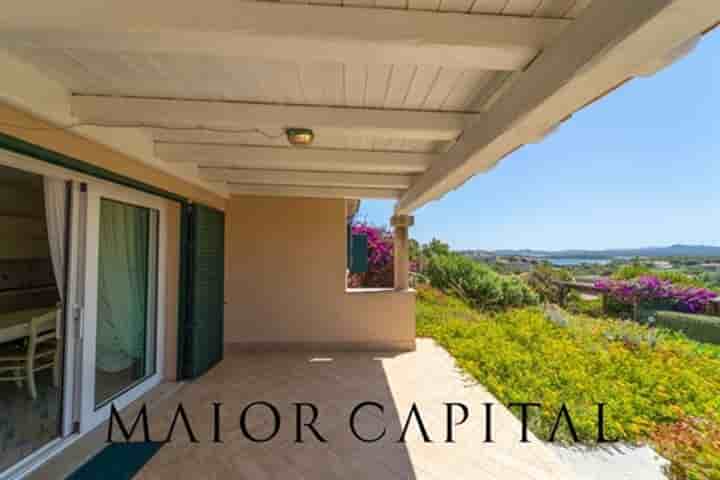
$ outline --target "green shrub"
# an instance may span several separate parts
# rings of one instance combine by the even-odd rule
[[[612,276],[613,279],[620,280],[634,280],[643,276],[653,276],[665,281],[670,281],[674,286],[683,287],[708,288],[711,286],[701,279],[693,277],[687,274],[675,271],[655,271],[648,267],[637,263],[633,263],[621,266]]]
[[[569,312],[576,314],[581,314],[593,317],[603,317],[607,316],[607,313],[603,311],[603,303],[601,298],[586,299],[576,292],[571,292],[568,296],[566,308]]]
[[[668,311],[658,311],[655,315],[655,326],[682,332],[688,337],[701,342],[720,344],[720,317],[715,317],[703,315]]]
[[[549,265],[541,264],[534,267],[528,276],[527,282],[530,286],[539,296],[541,301],[546,302],[561,303],[561,290],[556,282],[566,282],[574,280],[571,272],[566,269],[556,268]]]
[[[652,270],[648,267],[644,265],[637,263],[630,263],[622,266],[612,275],[612,278],[618,280],[632,280],[642,276],[652,275]]]
[[[432,255],[424,271],[425,276],[429,279],[431,285],[442,290],[446,293],[455,294],[476,308],[495,310],[511,307],[533,305],[538,303],[537,295],[519,278],[512,276],[504,276],[497,273],[487,266],[460,255],[451,253],[446,255]]]
[[[709,288],[709,286],[705,282],[698,278],[695,278],[685,273],[673,271],[660,271],[652,273],[662,280],[670,281],[673,285],[681,287]]]

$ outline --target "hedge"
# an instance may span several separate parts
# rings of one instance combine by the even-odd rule
[[[667,311],[658,311],[655,315],[655,326],[683,332],[688,337],[697,341],[718,344],[720,344],[720,317],[715,317],[704,315]]]

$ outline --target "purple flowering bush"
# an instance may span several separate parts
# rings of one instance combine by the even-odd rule
[[[366,234],[368,242],[369,269],[382,269],[393,262],[393,239],[391,233],[384,229],[367,224],[352,224],[352,234]]]
[[[718,296],[716,293],[704,288],[675,286],[669,281],[660,279],[654,276],[642,276],[635,280],[622,280],[602,279],[595,282],[595,287],[621,304],[630,305],[637,303],[657,301],[665,301],[672,304],[676,310],[691,313],[701,313],[712,299]]]
[[[383,228],[370,225],[366,223],[356,223],[351,226],[352,234],[366,234],[368,241],[368,272],[353,274],[348,278],[348,287],[353,288],[389,288],[393,286],[394,280],[393,257],[393,238],[391,233]]]

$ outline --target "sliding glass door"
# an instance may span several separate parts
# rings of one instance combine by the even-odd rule
[[[119,411],[159,383],[163,369],[167,219],[168,200],[74,172],[0,149],[0,331],[0,478],[19,478],[60,449],[73,434],[77,421],[83,434],[108,419],[112,403]]]
[[[62,433],[64,372],[63,365],[64,309],[68,206],[68,183],[61,179],[4,165],[11,159],[0,149],[0,266],[0,479],[60,437]]]
[[[110,405],[115,404],[118,410],[158,383],[162,331],[160,295],[162,286],[157,272],[161,271],[164,201],[135,191],[90,185],[87,197],[87,261],[83,357],[82,430],[89,429],[108,418]]]

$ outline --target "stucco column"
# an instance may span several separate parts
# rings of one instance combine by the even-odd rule
[[[395,290],[409,290],[409,227],[413,225],[415,217],[406,215],[394,215],[391,219],[391,224],[394,228],[394,286]]]

